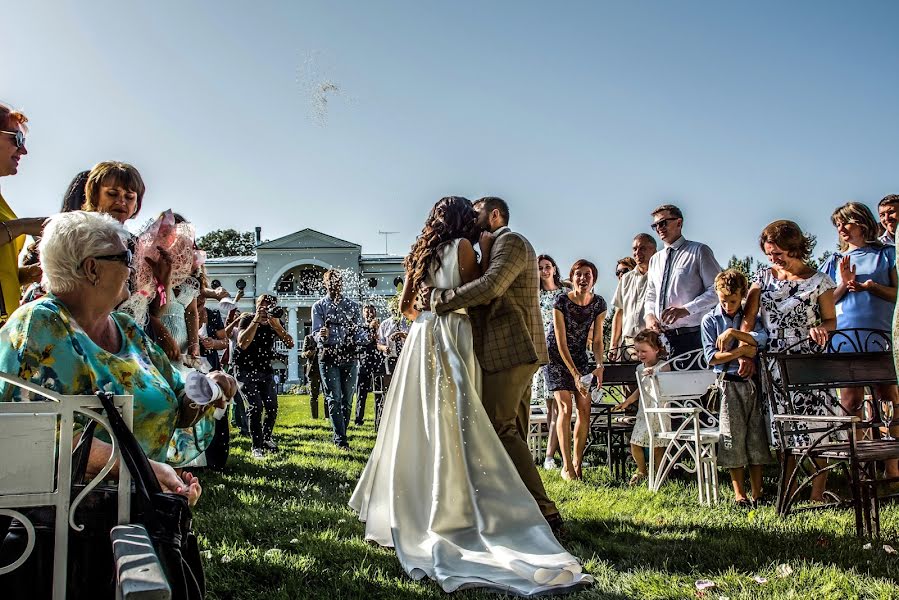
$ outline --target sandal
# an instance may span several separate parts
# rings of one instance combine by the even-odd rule
[[[752,509],[754,506],[753,502],[747,498],[742,499],[734,501],[734,505],[739,508],[747,508]]]

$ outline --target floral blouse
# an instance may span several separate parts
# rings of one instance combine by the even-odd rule
[[[135,436],[150,459],[169,462],[178,465],[196,458],[198,448],[205,448],[211,440],[214,428],[210,410],[193,428],[196,439],[181,441],[173,452],[169,450],[179,413],[184,386],[180,373],[174,369],[162,351],[130,317],[123,313],[111,313],[123,343],[118,353],[108,352],[96,344],[77,324],[65,306],[54,295],[50,294],[17,309],[0,332],[0,369],[64,395],[89,395],[100,389],[119,395],[134,395],[134,416],[133,429]],[[0,401],[20,401],[23,389],[0,382]],[[97,438],[109,440],[107,432],[98,429]]]
[[[780,351],[798,342],[808,338],[809,330],[822,322],[818,298],[827,291],[836,287],[832,279],[826,273],[816,272],[808,278],[794,281],[777,280],[770,268],[762,268],[757,271],[751,281],[761,289],[760,304],[760,315],[769,337],[769,350],[773,352]]]
[[[545,290],[541,288],[539,294],[539,304],[543,323],[544,335],[548,332],[553,320],[553,314],[555,301],[558,296],[567,292],[564,287],[560,287],[554,290]]]

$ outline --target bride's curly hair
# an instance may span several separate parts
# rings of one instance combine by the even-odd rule
[[[432,266],[436,269],[440,267],[440,252],[446,244],[458,238],[477,239],[476,214],[470,201],[464,197],[450,196],[441,199],[434,205],[429,214],[421,233],[417,238],[404,262],[404,267],[410,278],[410,285],[417,286],[424,280]]]

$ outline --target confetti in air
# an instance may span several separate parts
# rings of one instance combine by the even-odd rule
[[[341,86],[324,72],[331,70],[322,67],[323,59],[320,52],[307,53],[298,70],[297,82],[309,105],[309,116],[320,126],[325,126],[328,116],[329,104],[335,97],[344,96]]]

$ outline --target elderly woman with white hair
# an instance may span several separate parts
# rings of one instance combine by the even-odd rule
[[[166,490],[185,494],[195,502],[200,492],[199,482],[191,474],[178,475],[165,461],[175,427],[193,427],[205,448],[213,433],[212,413],[215,404],[200,410],[186,398],[182,379],[161,350],[127,314],[112,311],[128,296],[127,282],[131,267],[131,254],[123,240],[127,234],[119,222],[105,214],[76,211],[54,216],[45,228],[39,247],[47,295],[16,310],[0,333],[0,369],[62,394],[93,394],[97,389],[134,397],[134,433],[149,458],[160,482]],[[88,474],[98,472],[108,458],[111,449],[99,433],[91,449]],[[237,390],[235,380],[224,374],[218,373],[213,376],[228,398]],[[5,384],[0,387],[0,401],[19,400],[20,388]],[[194,457],[181,456],[178,464]]]

